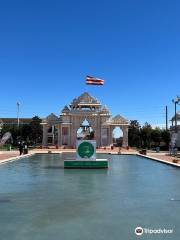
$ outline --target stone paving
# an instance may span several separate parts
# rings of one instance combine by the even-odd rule
[[[20,154],[16,151],[8,152],[3,151],[5,152],[0,152],[0,161],[14,157],[18,156]]]
[[[175,162],[180,166],[180,158],[178,158],[174,156],[170,156],[170,155],[166,153],[161,153],[163,154],[159,153],[148,153],[147,156],[155,158],[166,161],[167,162],[173,163],[174,160],[176,160],[179,162]]]

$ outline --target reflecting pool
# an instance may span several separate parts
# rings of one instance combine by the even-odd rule
[[[109,158],[109,169],[63,169],[63,159],[70,157],[69,154],[38,154],[16,161],[7,163],[0,166],[0,240],[108,240],[159,239],[171,239],[176,240],[180,239],[180,169],[137,156],[123,155],[108,155],[102,154],[97,157],[102,158]],[[156,229],[161,228],[173,229],[173,234],[144,234],[140,237],[135,235],[134,230],[138,225],[144,228]]]

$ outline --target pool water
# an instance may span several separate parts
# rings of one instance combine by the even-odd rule
[[[0,166],[0,240],[108,240],[159,239],[167,239],[180,240],[180,169],[153,161],[142,157],[126,155],[108,155],[102,154],[97,157],[102,158],[109,158],[109,169],[63,169],[63,159],[68,158],[68,154],[38,154],[16,161],[7,163]],[[138,226],[155,229],[162,228],[173,229],[173,234],[143,234],[141,237],[135,236],[134,229]]]

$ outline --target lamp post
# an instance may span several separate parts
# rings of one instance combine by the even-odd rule
[[[166,132],[168,129],[168,109],[166,105]]]
[[[171,101],[175,104],[175,132],[177,132],[177,113],[176,115],[177,111],[177,105],[180,101],[180,97],[178,95],[176,98]]]
[[[19,110],[20,104],[21,103],[17,102],[17,119],[18,129],[19,127]]]

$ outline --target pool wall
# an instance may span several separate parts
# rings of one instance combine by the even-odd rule
[[[170,162],[154,157],[140,154],[141,153],[133,153],[135,152],[127,153],[120,153],[122,154],[115,153],[111,153],[109,152],[105,154],[110,155],[130,155],[139,156],[145,158],[147,158],[151,160],[159,162],[170,165],[176,167],[180,168],[180,165],[176,163]],[[14,161],[19,160],[19,159],[31,156],[35,154],[58,154],[67,153],[65,152],[50,152],[52,153],[44,152],[38,152],[34,151],[36,152],[32,152],[28,154],[14,157],[8,158],[0,161],[0,165],[3,164]],[[103,152],[102,152],[103,155],[105,153]],[[97,153],[100,154],[101,154],[101,153]],[[72,153],[74,153],[73,151]]]
[[[37,153],[30,153],[28,154],[18,156],[5,159],[0,161],[0,165],[10,162],[18,160],[22,158],[28,157],[33,155]]]
[[[145,155],[143,155],[138,153],[134,155],[142,157],[145,158],[147,158],[151,160],[157,161],[162,163],[174,166],[180,168],[180,165],[176,163],[170,162],[164,160],[149,156]]]

